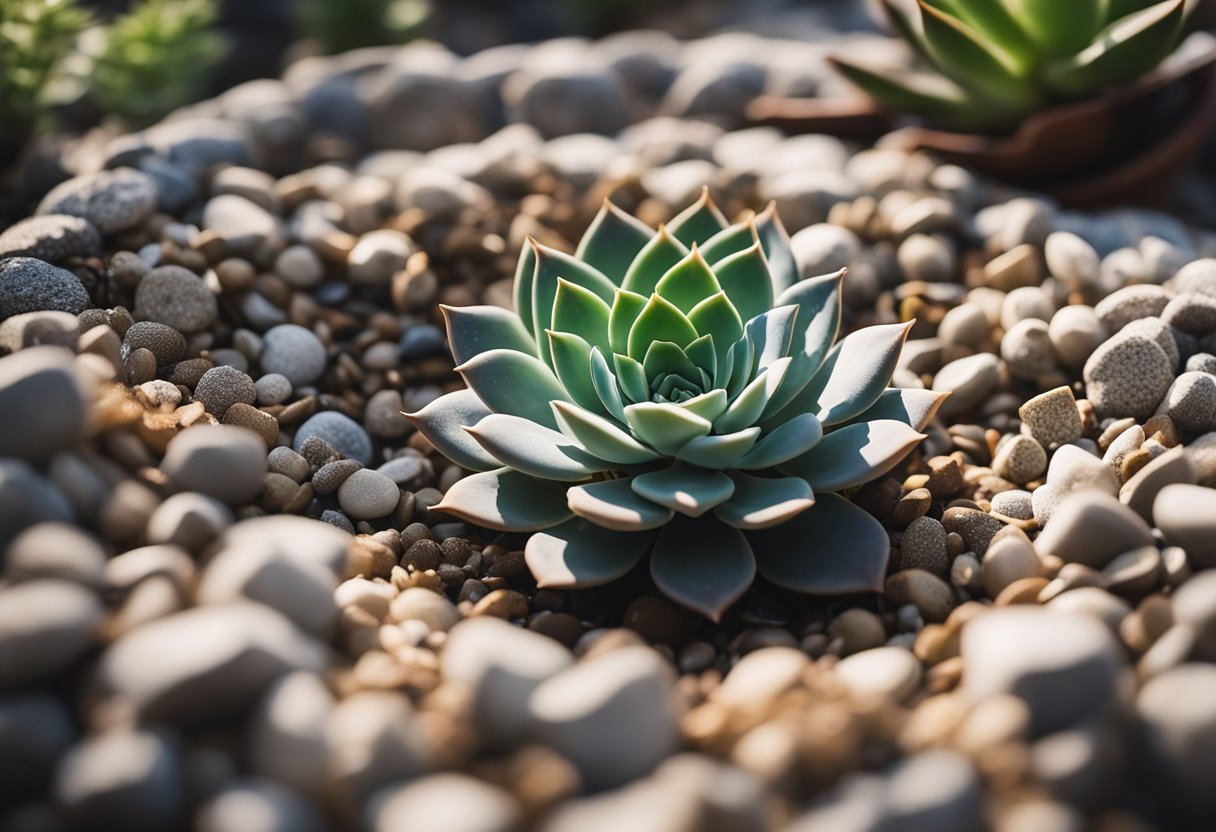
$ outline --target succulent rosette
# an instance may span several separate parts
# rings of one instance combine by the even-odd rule
[[[443,395],[409,418],[441,453],[474,473],[456,482],[434,508],[490,529],[533,533],[525,547],[526,561],[541,587],[586,587],[611,582],[632,570],[649,552],[653,582],[669,598],[715,620],[750,587],[757,572],[781,587],[818,595],[881,590],[889,552],[888,536],[878,521],[839,494],[890,470],[924,437],[919,431],[935,413],[943,395],[921,389],[887,388],[909,327],[899,324],[864,327],[834,344],[841,323],[841,273],[800,280],[786,233],[772,208],[732,226],[706,195],[656,232],[607,202],[572,255],[528,241],[513,283],[516,312],[490,306],[444,307],[450,347],[468,389]]]

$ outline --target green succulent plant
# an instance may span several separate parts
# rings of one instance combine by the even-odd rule
[[[841,320],[841,272],[800,281],[785,231],[772,206],[746,222],[729,225],[707,194],[656,232],[607,202],[572,255],[529,241],[519,262],[514,285],[515,312],[492,306],[444,307],[450,347],[468,389],[443,395],[408,418],[442,454],[476,473],[457,481],[434,508],[490,529],[533,532],[524,549],[527,563],[541,587],[586,587],[610,582],[628,573],[648,552],[654,584],[670,598],[715,620],[750,587],[757,572],[779,586],[806,593],[833,594],[881,590],[889,552],[888,536],[879,522],[836,492],[853,488],[891,469],[917,444],[945,394],[887,387],[909,327],[899,324],[864,327],[834,344]]]
[[[1203,0],[909,0],[881,0],[894,29],[930,69],[920,71],[879,65],[836,54],[829,59],[842,74],[881,105],[957,129],[1004,130],[1014,126],[1031,113],[1054,102],[1088,97],[1106,88],[1133,81],[1156,67],[1173,52],[1184,34],[1186,18]]]

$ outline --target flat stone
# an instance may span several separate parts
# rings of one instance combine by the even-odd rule
[[[394,832],[405,828],[442,829],[446,832],[510,832],[518,828],[522,816],[521,808],[513,797],[503,790],[464,774],[445,773],[427,776],[406,785],[396,787],[381,794],[368,810],[368,828],[374,832]]]
[[[978,354],[950,362],[937,373],[933,381],[932,389],[941,392],[949,391],[953,394],[943,402],[939,410],[939,415],[945,418],[962,414],[979,404],[996,388],[999,380],[999,358],[989,353]]]
[[[39,579],[4,588],[0,592],[0,690],[46,680],[67,669],[85,654],[94,642],[103,614],[103,607],[94,592],[75,583],[54,579]]]
[[[1151,524],[1156,525],[1153,513],[1153,504],[1160,491],[1167,486],[1175,484],[1193,484],[1198,480],[1196,468],[1182,446],[1175,446],[1149,462],[1121,487],[1119,496],[1121,502],[1129,507]]]
[[[1158,527],[1165,536],[1167,542],[1184,548],[1192,563],[1201,568],[1216,567],[1216,489],[1187,484],[1171,484],[1161,489],[1154,498],[1152,515]]]
[[[114,170],[104,170],[75,177],[59,184],[44,196],[37,208],[37,214],[64,214],[82,217],[90,222],[103,234],[110,234],[137,226],[155,210],[157,202],[157,190],[155,182],[146,174],[130,168],[119,168]]]
[[[10,226],[0,234],[0,259],[11,257],[31,257],[51,263],[61,263],[71,258],[96,256],[102,253],[101,234],[86,218],[63,214],[48,214],[26,218]]]
[[[260,492],[266,469],[266,450],[261,440],[254,434],[241,428],[224,425],[208,425],[189,428],[171,439],[160,467],[167,477],[182,490],[195,491],[233,505],[239,505],[252,499]]]
[[[50,311],[59,311],[77,315],[92,305],[87,291],[75,274],[41,260],[29,257],[0,258],[0,321],[24,313]]]
[[[3,555],[3,575],[5,580],[12,584],[43,578],[63,579],[96,590],[103,587],[106,551],[94,537],[84,530],[67,523],[40,523],[25,530],[14,539]]]
[[[1098,569],[1105,567],[1116,556],[1139,546],[1154,545],[1150,528],[1139,515],[1110,496],[1092,490],[1081,490],[1067,497],[1054,512],[1050,522],[1035,541],[1035,549],[1042,555],[1056,555],[1066,562],[1083,564]]]
[[[853,695],[863,697],[881,697],[896,702],[903,702],[917,690],[922,676],[921,663],[910,651],[902,647],[878,647],[843,658],[835,667],[835,673]]]

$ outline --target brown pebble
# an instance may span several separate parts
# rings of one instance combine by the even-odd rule
[[[1131,452],[1124,456],[1121,464],[1119,473],[1123,482],[1126,482],[1132,478],[1152,460],[1152,455],[1146,448],[1140,448]]]
[[[905,528],[916,519],[925,515],[931,506],[933,497],[930,491],[926,488],[916,488],[909,492],[899,499],[887,520],[894,528]]]
[[[1033,604],[1038,603],[1038,596],[1049,583],[1047,579],[1042,577],[1030,577],[1017,580],[1005,587],[994,601],[994,605],[999,607],[1020,604]]]
[[[887,633],[880,618],[872,612],[859,607],[855,607],[844,610],[832,620],[831,631],[834,637],[842,640],[842,656],[881,646],[887,640]]]
[[[955,558],[966,551],[966,545],[961,535],[956,532],[948,532],[946,537],[947,547],[947,553],[951,558]]]
[[[928,464],[930,472],[925,486],[935,498],[949,497],[962,491],[964,484],[962,470],[957,460],[951,457],[941,456],[929,459]]]
[[[708,669],[713,663],[716,658],[716,652],[711,644],[699,640],[690,642],[681,648],[677,656],[677,665],[682,673],[700,673]]]
[[[1138,596],[1148,592],[1155,588],[1159,582],[1162,572],[1162,563],[1160,555],[1155,546],[1143,546],[1125,553],[1117,557],[1100,571],[1106,587],[1112,593],[1125,596]]]
[[[462,585],[465,579],[468,577],[462,568],[442,561],[435,570],[444,585],[450,587],[454,587]]]
[[[962,537],[968,550],[982,557],[993,537],[1004,525],[1001,521],[980,510],[955,506],[946,510],[941,521],[947,532],[956,532]]]
[[[526,617],[528,610],[527,599],[521,594],[511,590],[499,589],[491,592],[475,604],[470,613],[471,617],[484,616],[493,616],[509,620]]]
[[[581,621],[575,616],[566,613],[542,611],[533,615],[528,625],[529,629],[552,638],[571,649],[583,633],[583,626]]]
[[[326,463],[319,468],[312,478],[312,483],[315,493],[323,496],[335,493],[345,480],[363,467],[358,461],[342,459]]]
[[[468,561],[473,552],[469,542],[462,538],[448,538],[440,544],[442,557],[445,562],[462,568]]]
[[[932,573],[917,568],[898,572],[888,577],[885,583],[885,593],[888,603],[895,607],[913,603],[927,622],[938,623],[946,619],[954,605],[953,594],[949,585]]]
[[[651,643],[666,644],[677,647],[684,643],[691,634],[688,618],[681,610],[663,599],[652,597],[637,598],[626,608],[621,625],[637,633]]]
[[[358,535],[352,539],[348,547],[345,580],[361,575],[366,578],[389,578],[393,568],[397,563],[397,557],[390,547],[366,535]]]
[[[419,571],[423,571],[437,569],[443,561],[443,553],[439,543],[430,539],[420,539],[407,547],[402,559],[403,563]]]
[[[281,425],[294,425],[304,421],[316,413],[317,407],[316,397],[308,396],[300,400],[287,405],[276,417]]]
[[[222,423],[246,428],[258,434],[268,448],[273,448],[277,442],[279,425],[277,421],[271,416],[251,405],[241,402],[237,402],[230,406],[224,416]]]
[[[270,472],[265,475],[260,500],[261,505],[269,511],[280,511],[295,498],[300,486],[291,478],[279,473]]]
[[[136,386],[155,379],[157,368],[157,360],[155,356],[149,349],[141,347],[133,350],[127,355],[125,366],[127,383],[131,386]]]
[[[214,366],[213,362],[206,358],[190,358],[176,363],[167,378],[172,383],[194,389],[205,373]]]
[[[528,570],[523,550],[508,552],[496,559],[492,565],[485,571],[489,577],[514,578],[527,574]]]
[[[939,624],[927,624],[917,635],[913,648],[914,655],[926,664],[933,665],[950,658],[959,655],[960,640],[958,631]]]
[[[1179,444],[1179,438],[1176,425],[1168,414],[1160,414],[1149,418],[1142,426],[1146,437],[1155,438],[1168,448]]]

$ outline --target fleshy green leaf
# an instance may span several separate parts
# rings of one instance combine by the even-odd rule
[[[609,341],[611,351],[622,355],[627,352],[629,332],[638,317],[646,306],[647,300],[645,296],[624,290],[617,291],[611,306],[609,324]]]
[[[751,450],[735,463],[734,468],[745,470],[760,470],[775,467],[810,450],[823,438],[822,426],[817,417],[809,413],[804,413],[796,416],[767,433]]]
[[[539,479],[566,482],[582,482],[609,468],[609,464],[576,446],[563,433],[543,427],[523,418],[501,414],[491,414],[466,431],[488,452],[507,466]]]
[[[749,248],[759,242],[753,221],[737,223],[726,228],[716,234],[704,243],[700,250],[706,261],[714,267],[715,273],[717,264],[726,258]]]
[[[693,363],[706,373],[711,380],[717,375],[717,356],[714,336],[710,334],[701,336],[685,348],[684,352]]]
[[[673,456],[691,439],[709,434],[712,426],[709,421],[677,405],[666,403],[640,402],[625,407],[625,414],[629,424],[638,438],[665,456]]]
[[[690,249],[672,235],[666,226],[661,225],[657,233],[635,258],[628,270],[624,281],[621,285],[623,289],[645,296],[649,296],[663,275],[681,260],[689,255]]]
[[[1082,95],[1104,87],[1132,80],[1152,69],[1172,51],[1181,35],[1185,6],[1184,0],[1165,0],[1121,19],[1102,30],[1091,45],[1077,53],[1048,63],[1044,68],[1043,79],[1054,91],[1069,95]]]
[[[552,328],[557,331],[579,335],[592,346],[596,346],[606,352],[610,351],[608,332],[609,328],[610,308],[607,303],[591,291],[563,279],[559,279],[553,310]]]
[[[697,338],[699,334],[694,326],[682,312],[667,300],[657,295],[652,295],[630,330],[628,339],[627,354],[636,360],[641,360],[652,343],[659,340],[672,342],[682,349]]]
[[[921,2],[920,7],[925,42],[933,62],[951,79],[975,93],[1020,106],[1030,106],[1033,101],[1033,88],[1018,79],[1013,61],[998,48],[986,42],[969,26],[956,18]]]
[[[952,115],[969,105],[967,93],[954,82],[939,74],[922,72],[868,63],[833,53],[827,59],[841,75],[884,108],[896,112],[907,112],[930,118]]]
[[[599,212],[579,242],[575,256],[579,259],[590,264],[617,285],[622,283],[629,266],[641,250],[654,237],[654,230],[605,199]]]
[[[1054,58],[1073,54],[1085,47],[1100,29],[1108,0],[1021,0],[1004,0],[1004,3],[969,3],[966,7],[990,5],[1007,8],[1019,26],[1038,44],[1040,53],[1047,57]]]
[[[677,461],[669,468],[637,475],[631,481],[631,488],[642,497],[690,517],[698,517],[730,498],[734,490],[734,484],[730,477],[720,471],[707,470]]]
[[[728,401],[725,391],[719,388],[707,392],[686,401],[680,403],[676,406],[694,414],[708,421],[712,422],[724,413],[728,405]]]
[[[474,474],[457,481],[448,489],[440,503],[433,506],[431,510],[445,512],[477,525],[500,531],[536,531],[562,523],[573,516],[566,503],[566,485],[536,480],[522,473],[506,468],[500,469]]]
[[[525,545],[525,561],[540,588],[587,588],[611,582],[627,574],[643,557],[655,536],[653,532],[622,532],[605,529],[585,519],[577,518],[532,536]]]
[[[727,353],[731,345],[742,337],[744,332],[743,323],[738,312],[724,292],[720,292],[700,303],[690,311],[688,318],[699,335],[712,334],[714,338],[719,368],[726,366]]]
[[[621,390],[627,398],[635,402],[649,401],[649,386],[645,371],[641,363],[626,355],[614,354],[613,358],[617,381]]]
[[[785,522],[814,505],[815,496],[810,486],[803,479],[795,477],[762,478],[735,471],[730,474],[736,485],[735,491],[730,500],[714,509],[717,517],[728,525],[741,529],[763,529]]]
[[[511,349],[533,356],[537,354],[535,342],[526,328],[515,313],[498,307],[485,305],[464,307],[440,305],[445,318],[449,343],[453,357],[458,364],[463,363],[483,352],[493,349]]]
[[[551,369],[538,359],[513,350],[495,349],[482,353],[456,368],[467,384],[492,412],[519,416],[556,429],[556,423],[549,407],[549,401],[569,401],[566,392]]]
[[[754,426],[734,433],[697,437],[686,443],[677,455],[677,459],[699,467],[717,470],[724,470],[730,468],[746,453],[754,446],[761,428]]]
[[[746,592],[754,580],[756,564],[750,545],[743,533],[710,517],[694,521],[677,519],[662,529],[658,534],[651,557],[651,574],[657,588],[677,603],[718,623],[727,609]]]
[[[899,462],[925,437],[903,422],[892,420],[879,420],[870,422],[845,426],[828,434],[810,451],[781,465],[781,470],[803,478],[817,492],[837,491],[860,485],[886,473]]]
[[[775,361],[757,375],[730,405],[725,412],[714,424],[715,430],[719,432],[733,432],[755,424],[774,393],[780,388],[792,359],[785,357]]]
[[[847,421],[873,405],[889,383],[912,322],[905,324],[874,325],[855,331],[840,342],[831,352],[821,368],[803,392],[814,396],[817,406],[816,413],[826,427]]]
[[[799,271],[790,246],[790,236],[778,216],[775,202],[770,202],[766,209],[754,217],[756,232],[768,265],[772,280],[772,293],[776,297],[799,281]]]
[[[794,285],[780,295],[778,305],[796,304],[800,309],[795,319],[791,353],[794,359],[782,388],[770,402],[762,418],[768,419],[781,412],[799,394],[820,368],[830,350],[838,332],[841,316],[841,283],[845,273],[843,269],[835,273],[811,278]],[[806,412],[808,408],[796,406],[790,409],[790,415]]]
[[[881,524],[867,513],[837,494],[816,494],[816,504],[786,522],[765,530],[747,532],[747,537],[756,553],[758,572],[771,582],[786,589],[813,595],[835,595],[882,591],[890,552],[889,539]]]
[[[570,398],[581,407],[598,413],[607,414],[594,385],[591,363],[591,346],[580,336],[566,332],[555,332],[551,330],[546,333],[548,338],[555,372],[559,381]]]
[[[773,307],[773,277],[767,260],[758,241],[749,247],[731,255],[714,265],[714,270],[720,285],[742,320],[749,320]]]
[[[750,370],[753,365],[752,353],[753,345],[749,340],[742,338],[732,345],[728,351],[725,366],[727,370],[722,380],[718,382],[719,386],[725,386],[729,398],[733,399],[738,397],[746,386],[752,379]]]
[[[1039,49],[1008,9],[1006,3],[999,0],[992,2],[971,2],[956,0],[926,0],[929,4],[957,17],[967,23],[988,41],[999,45],[1014,63],[1019,74],[1024,74],[1032,68],[1039,56]],[[922,36],[918,18],[914,36],[919,40]],[[884,0],[884,4],[890,12],[897,4]],[[902,37],[908,38],[902,23],[898,25]]]
[[[476,425],[491,412],[472,390],[464,389],[440,396],[415,413],[405,416],[430,443],[446,457],[461,466],[476,471],[488,471],[500,467],[502,463],[486,452],[463,428]]]
[[[596,457],[620,465],[634,465],[649,462],[659,458],[659,454],[643,445],[627,433],[606,419],[567,403],[555,402],[553,406],[559,426],[563,434],[586,449]]]
[[[889,388],[882,393],[874,404],[862,413],[850,420],[850,423],[872,421],[882,419],[893,419],[904,422],[916,430],[922,430],[936,414],[940,406],[951,393],[919,389]]]
[[[723,290],[713,272],[695,244],[690,255],[674,266],[656,284],[655,292],[687,315],[697,304]]]
[[[597,525],[611,530],[633,532],[651,530],[664,525],[673,518],[674,512],[649,501],[632,490],[630,479],[613,479],[570,488],[567,493],[569,507],[574,513],[591,521]]]
[[[625,423],[624,404],[616,378],[603,353],[597,348],[593,347],[591,354],[591,375],[594,388],[607,413],[623,424]]]
[[[553,325],[553,309],[560,277],[591,291],[606,303],[613,301],[616,287],[609,279],[587,264],[570,255],[542,245],[534,244],[536,255],[536,267],[532,289],[533,333],[541,333]],[[542,358],[549,359],[547,342],[541,342]]]
[[[689,379],[697,378],[698,374],[696,365],[692,362],[681,348],[671,341],[653,341],[646,352],[642,363],[646,378],[651,382],[662,373],[674,373]]]
[[[695,203],[682,211],[667,225],[670,231],[683,245],[703,244],[728,226],[728,221],[711,199],[708,187],[703,187],[701,195]]]
[[[789,356],[793,337],[795,333],[795,321],[798,310],[797,305],[788,305],[772,309],[748,321],[745,327],[745,336],[753,344],[753,373],[765,368],[777,360]]]
[[[524,244],[517,266],[513,286],[513,298],[515,310],[521,322],[531,335],[535,336],[537,331],[533,325],[534,318],[532,311],[533,284],[536,266],[535,242],[530,236]]]

